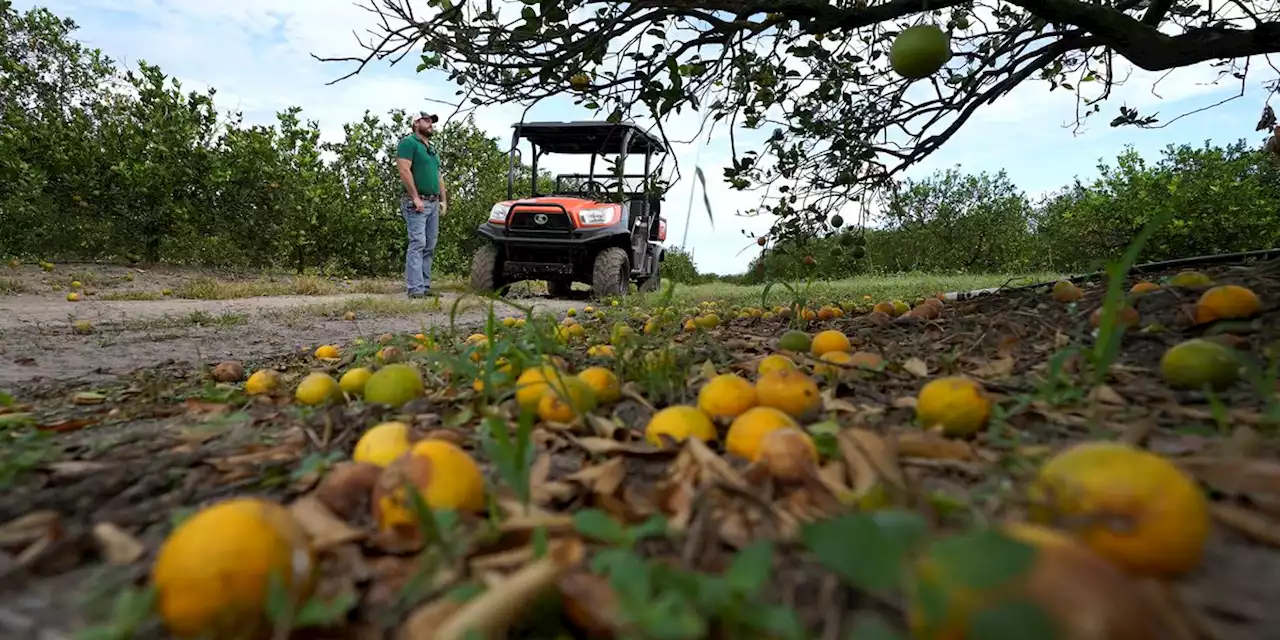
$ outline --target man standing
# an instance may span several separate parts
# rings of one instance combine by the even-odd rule
[[[439,218],[447,212],[447,199],[437,151],[430,141],[439,116],[422,112],[412,122],[412,132],[400,141],[397,148],[397,166],[400,179],[405,189],[400,198],[400,209],[407,226],[408,242],[405,271],[407,292],[410,298],[422,298],[431,294],[431,272],[433,258],[438,238]]]

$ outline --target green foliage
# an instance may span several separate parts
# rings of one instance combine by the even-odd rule
[[[1151,221],[1167,216],[1168,222],[1159,226],[1140,252],[1138,263],[1208,254],[1280,247],[1280,218],[1274,213],[1280,205],[1280,169],[1262,152],[1240,141],[1226,147],[1179,145],[1166,147],[1157,161],[1149,163],[1130,148],[1119,156],[1114,167],[1100,162],[1100,177],[1087,185],[1079,182],[1046,199],[1038,208],[1035,222],[1038,236],[1036,251],[1055,267],[1077,269],[1092,268],[1121,256],[1132,239]]]
[[[1025,246],[1030,235],[1032,208],[1023,193],[1016,188],[1003,171],[997,174],[964,174],[954,167],[919,181],[907,181],[898,192],[887,198],[884,230],[893,235],[892,252],[885,252],[880,246],[871,246],[871,259],[886,270],[895,272],[914,271],[939,272],[953,270],[969,272],[1025,271],[1028,256]]]
[[[390,274],[402,270],[405,236],[398,210],[399,181],[394,169],[393,146],[407,131],[405,113],[394,110],[384,118],[369,114],[345,126],[342,140],[322,141],[317,122],[304,120],[299,107],[279,112],[274,126],[246,125],[238,113],[221,118],[214,104],[215,91],[190,92],[155,66],[140,62],[136,71],[121,71],[108,57],[73,40],[76,24],[39,7],[21,14],[5,2],[0,5],[0,228],[0,254],[45,259],[139,260],[249,268],[279,268],[335,274]],[[452,201],[441,225],[436,261],[438,273],[465,273],[477,242],[474,233],[494,202],[505,198],[507,157],[470,119],[441,127],[436,136]]]
[[[667,280],[684,284],[699,284],[710,279],[706,276],[698,273],[691,254],[682,247],[670,247],[665,250],[665,258],[661,267],[662,277]]]
[[[1033,204],[1002,173],[966,175],[952,168],[917,181],[907,180],[887,199],[879,226],[861,231],[848,230],[810,239],[799,238],[770,245],[755,257],[744,280],[749,284],[779,279],[842,279],[870,273],[1020,273],[1032,271],[1090,272],[1122,258],[1129,244],[1153,221],[1157,222],[1136,259],[1136,263],[1280,247],[1280,175],[1280,169],[1263,153],[1240,142],[1224,147],[1167,146],[1157,161],[1149,163],[1130,148],[1119,156],[1115,168],[1102,162],[1099,177],[1088,183],[1078,182]],[[813,257],[814,265],[805,265],[804,256]]]
[[[807,524],[802,531],[802,540],[819,564],[840,576],[847,584],[862,590],[884,593],[905,590],[919,610],[924,627],[933,629],[948,619],[949,597],[958,592],[1000,593],[1029,572],[1036,561],[1036,548],[991,528],[976,528],[942,537],[930,536],[926,522],[917,512],[888,510],[880,512],[848,514]],[[993,601],[972,614],[966,638],[1055,638],[1053,621],[1036,604],[1013,599]],[[858,640],[870,640],[901,637],[882,620],[873,619],[859,626],[851,636]],[[935,579],[921,580],[926,565]]]

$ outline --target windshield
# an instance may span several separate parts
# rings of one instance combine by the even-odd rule
[[[553,193],[547,195],[560,195],[592,198],[596,200],[614,201],[645,197],[646,193],[646,176],[642,174],[626,174],[619,179],[616,175],[598,171],[595,175],[587,173],[563,173],[555,176]],[[651,190],[655,185],[649,185]]]

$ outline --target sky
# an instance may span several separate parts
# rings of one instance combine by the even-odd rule
[[[358,54],[356,34],[374,26],[373,14],[351,0],[43,0],[16,0],[18,11],[42,5],[80,25],[74,37],[130,68],[145,59],[193,90],[216,86],[219,109],[242,111],[248,124],[271,124],[277,112],[299,105],[306,119],[318,121],[327,140],[341,138],[342,124],[359,119],[366,110],[381,115],[394,108],[437,111],[444,117],[453,110],[428,100],[456,100],[454,87],[441,73],[415,73],[413,56],[398,65],[376,64],[352,78],[327,87],[349,68],[316,61],[311,55],[336,56]],[[1123,103],[1147,113],[1159,111],[1163,119],[1210,105],[1238,92],[1238,84],[1210,85],[1216,70],[1204,65],[1175,71],[1151,89],[1159,75],[1136,70],[1080,133],[1071,130],[1076,99],[1067,91],[1048,92],[1042,83],[1027,83],[1000,100],[979,110],[964,128],[931,157],[907,171],[907,177],[922,178],[935,171],[958,165],[968,173],[1006,171],[1015,184],[1033,198],[1079,179],[1095,177],[1099,160],[1110,162],[1129,144],[1150,159],[1168,144],[1228,144],[1242,138],[1261,145],[1264,135],[1253,131],[1266,96],[1261,82],[1272,77],[1255,71],[1244,97],[1153,131],[1107,125]],[[733,191],[720,180],[730,156],[726,135],[717,135],[713,142],[675,145],[670,162],[678,162],[682,177],[667,194],[668,246],[679,246],[688,225],[687,244],[700,271],[725,274],[743,272],[757,249],[743,231],[765,234],[773,219],[734,215],[757,206],[759,195]],[[475,113],[477,125],[507,146],[511,128],[525,110],[517,104],[479,108]],[[565,100],[540,104],[528,113],[527,120],[591,119],[592,113]],[[686,216],[695,161],[705,172],[715,220],[709,220],[697,197],[692,211]],[[669,138],[689,140],[697,130],[700,116],[687,113],[665,122]]]

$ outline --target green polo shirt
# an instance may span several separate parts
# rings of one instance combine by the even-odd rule
[[[430,147],[414,134],[403,137],[397,147],[397,157],[401,159],[407,159],[411,161],[411,172],[417,190],[420,195],[439,195],[439,156],[435,149]]]

